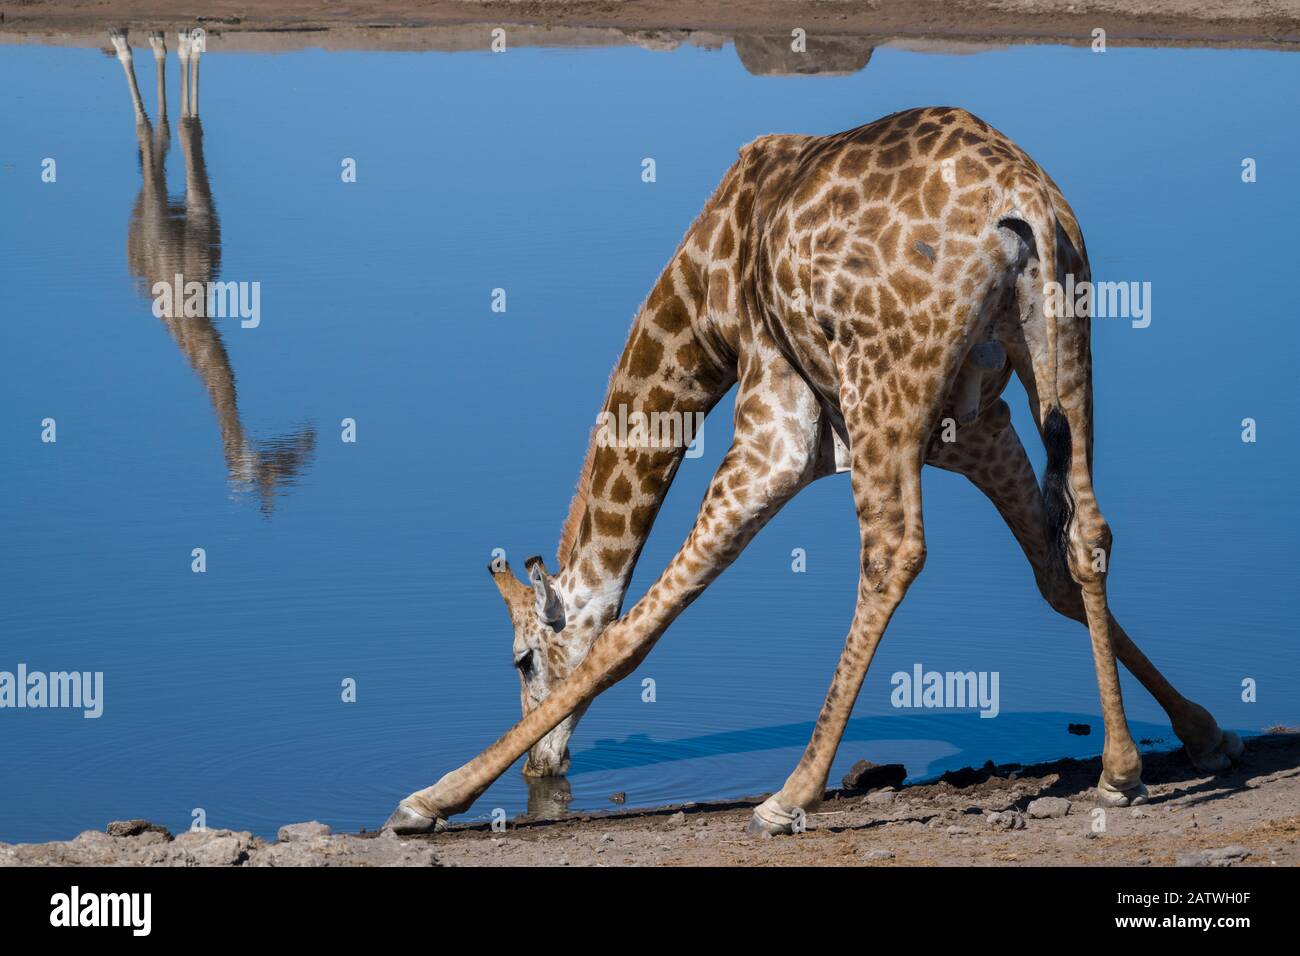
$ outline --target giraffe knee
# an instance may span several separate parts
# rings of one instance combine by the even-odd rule
[[[1113,536],[1108,525],[1094,508],[1091,513],[1084,513],[1076,516],[1074,527],[1070,536],[1069,563],[1071,575],[1077,584],[1085,588],[1094,588],[1101,585],[1106,575],[1113,543]]]
[[[866,591],[881,593],[891,590],[902,592],[914,581],[924,567],[928,551],[923,539],[907,539],[892,550],[864,548],[861,582]]]
[[[784,501],[800,489],[805,482],[805,476],[809,467],[813,460],[813,455],[811,453],[794,463],[774,469],[768,480],[766,487],[766,505],[776,501]]]

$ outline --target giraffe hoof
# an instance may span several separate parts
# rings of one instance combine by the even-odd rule
[[[1231,731],[1224,731],[1216,745],[1208,750],[1193,753],[1189,748],[1187,751],[1188,757],[1196,768],[1206,773],[1218,773],[1228,769],[1235,760],[1240,757],[1244,750],[1244,745],[1239,735]]]
[[[1125,789],[1114,787],[1107,783],[1103,778],[1099,783],[1096,789],[1102,803],[1111,807],[1122,807],[1143,805],[1148,802],[1148,789],[1140,782],[1133,786]]]
[[[399,834],[415,834],[433,832],[440,832],[446,829],[448,823],[441,818],[426,816],[403,804],[399,804],[384,824],[381,830],[389,830]]]
[[[767,837],[790,834],[803,829],[802,822],[805,818],[805,811],[797,806],[793,811],[788,811],[772,796],[755,808],[751,819],[746,829],[746,834],[752,836]]]
[[[751,818],[745,829],[746,836],[763,838],[790,834],[794,831],[790,823],[785,824],[764,820],[755,814]]]

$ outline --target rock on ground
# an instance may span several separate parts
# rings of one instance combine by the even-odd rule
[[[1071,809],[1071,802],[1067,799],[1060,797],[1041,797],[1030,802],[1026,811],[1029,817],[1035,819],[1058,818],[1065,817]]]
[[[332,831],[329,826],[318,821],[310,821],[286,825],[278,830],[277,837],[280,842],[291,842],[332,835]]]
[[[856,762],[842,780],[843,787],[848,790],[859,790],[900,786],[906,778],[907,774],[905,766],[901,764],[876,765],[864,759]]]
[[[1026,824],[1024,815],[1018,811],[1012,810],[993,812],[987,815],[986,820],[991,827],[1007,830],[1024,829]]]
[[[118,833],[133,831],[130,835],[112,836],[105,832],[86,831],[72,840],[38,844],[0,845],[0,866],[305,866],[437,866],[436,849],[430,844],[410,843],[388,833],[377,837],[314,835],[299,831],[286,842],[268,843],[248,832],[219,829],[190,830],[172,839],[161,826],[150,824],[146,827],[116,827]]]
[[[109,836],[120,837],[129,837],[136,836],[149,832],[161,834],[166,842],[172,840],[173,836],[167,828],[143,819],[134,819],[126,821],[114,821],[107,824],[106,831]]]
[[[1237,845],[1233,845],[1212,849],[1199,850],[1178,854],[1175,861],[1176,866],[1208,866],[1225,867],[1244,860],[1251,855],[1251,851],[1245,847]]]

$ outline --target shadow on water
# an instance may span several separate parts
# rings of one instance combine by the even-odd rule
[[[970,713],[937,714],[932,713],[860,717],[850,719],[842,739],[840,754],[849,755],[845,745],[856,743],[923,740],[946,744],[953,752],[923,771],[909,765],[909,780],[953,769],[977,765],[1013,752],[1028,760],[1054,758],[1076,739],[1069,736],[1066,727],[1071,724],[1098,725],[1085,739],[1095,744],[1078,748],[1083,755],[1100,751],[1103,741],[1099,716],[1056,712],[1006,714],[996,719],[982,719]],[[656,741],[641,733],[618,740],[598,740],[593,748],[572,754],[570,775],[624,769],[709,757],[805,747],[816,725],[809,721],[706,734],[695,737]],[[1134,739],[1170,746],[1178,743],[1168,725],[1129,720]],[[1041,754],[1026,752],[1025,741],[1060,741],[1045,744]],[[853,755],[873,759],[869,748]]]
[[[167,194],[166,163],[171,141],[166,92],[166,39],[161,32],[150,33],[149,42],[155,59],[157,92],[157,126],[150,122],[139,91],[126,30],[113,30],[110,36],[127,80],[134,110],[142,185],[132,212],[127,241],[128,264],[141,296],[154,297],[160,284],[170,289],[172,307],[159,316],[183,355],[205,386],[218,423],[228,477],[236,493],[257,493],[263,515],[271,516],[277,492],[294,483],[310,464],[317,436],[310,422],[289,434],[258,442],[249,436],[239,412],[235,376],[224,341],[212,319],[231,314],[208,290],[219,278],[221,259],[221,230],[203,153],[203,129],[199,114],[199,64],[203,46],[202,32],[180,32],[178,56],[181,69],[181,114],[178,133],[185,169],[185,196],[175,201]],[[205,293],[190,300],[191,283],[198,283]]]

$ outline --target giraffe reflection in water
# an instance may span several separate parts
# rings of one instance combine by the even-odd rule
[[[216,282],[220,270],[221,232],[204,159],[202,126],[199,116],[199,60],[204,47],[203,31],[179,31],[177,52],[181,75],[179,139],[185,166],[185,193],[182,201],[169,198],[166,179],[166,161],[171,139],[166,96],[166,43],[161,31],[148,35],[156,66],[158,124],[154,126],[146,113],[134,72],[132,53],[125,30],[111,30],[110,38],[127,79],[135,115],[142,183],[132,214],[127,241],[128,264],[142,294],[152,295],[156,283],[173,284],[180,275],[186,284]],[[289,435],[262,441],[253,441],[245,428],[238,408],[235,377],[227,350],[206,297],[198,315],[176,312],[161,317],[174,341],[205,386],[218,423],[229,478],[237,492],[256,492],[264,515],[272,512],[277,491],[293,483],[309,464],[315,445],[315,429],[308,423]]]

